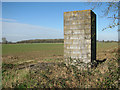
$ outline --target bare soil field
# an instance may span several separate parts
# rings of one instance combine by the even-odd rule
[[[97,42],[97,55],[96,66],[89,70],[85,71],[81,71],[75,67],[71,66],[67,67],[64,62],[63,56],[64,52],[64,44],[46,43],[41,43],[33,44],[35,43],[29,44],[3,44],[2,47],[2,87],[5,88],[118,88],[118,80],[119,76],[118,71],[118,43],[112,42],[114,43]]]

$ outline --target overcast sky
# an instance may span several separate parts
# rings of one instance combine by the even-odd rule
[[[2,21],[2,37],[6,37],[8,41],[12,41],[14,42],[22,40],[37,39],[57,39],[64,38],[63,21],[63,13],[67,11],[82,10],[91,9],[92,6],[96,4],[97,3],[88,4],[90,3],[76,2],[77,3],[70,2],[72,3],[66,2],[26,2],[19,2],[13,3],[7,2],[3,2],[2,5],[2,18],[0,18],[0,21]],[[103,3],[101,8],[96,8],[92,11],[97,15],[97,40],[118,40],[118,36],[117,27],[116,27],[112,29],[108,29],[104,31],[101,30],[110,23],[111,23],[111,20],[106,17],[101,17],[102,13],[101,12],[102,9],[103,11],[106,6],[106,3]],[[3,22],[2,20],[3,18]]]

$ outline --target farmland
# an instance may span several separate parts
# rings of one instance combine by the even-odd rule
[[[84,88],[92,88],[101,88],[99,87],[108,88],[112,87],[117,88],[118,88],[118,61],[117,55],[118,43],[114,42],[110,43],[97,42],[97,60],[102,60],[106,59],[106,61],[100,64],[98,64],[96,68],[94,68],[90,71],[86,71],[82,72],[73,66],[67,67],[64,63],[63,59],[64,49],[64,44],[62,43],[40,43],[20,44],[3,44],[2,47],[2,55],[3,59],[2,62],[3,68],[2,72],[3,76],[3,81],[2,81],[4,89],[9,87],[12,88],[46,88],[50,87],[51,88],[55,87],[62,88],[68,87],[73,88],[73,87]]]

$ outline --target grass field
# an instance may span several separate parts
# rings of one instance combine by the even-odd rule
[[[2,50],[3,54],[3,58],[4,56],[3,60],[4,62],[4,57],[6,61],[7,60],[6,64],[7,62],[8,64],[8,60],[6,59],[12,58],[16,58],[18,63],[18,59],[19,60],[21,61],[22,58],[22,61],[30,60],[37,60],[50,59],[63,58],[63,51],[64,47],[63,49],[63,44],[58,44],[42,43],[43,44],[36,43],[38,44],[34,43],[36,44],[7,44],[3,45],[3,52]],[[9,64],[11,61],[10,59]]]
[[[61,88],[68,87],[72,87],[70,88],[77,87],[82,88],[86,87],[91,88],[89,87],[98,88],[102,87],[104,88],[113,87],[118,88],[118,64],[117,51],[118,47],[118,43],[108,43],[98,42],[97,45],[97,60],[100,60],[107,59],[106,61],[101,64],[100,64],[95,68],[92,69],[92,71],[86,71],[82,72],[73,66],[67,67],[65,65],[63,60],[64,44],[47,43],[43,43],[21,44],[6,44],[2,45],[2,53],[3,61],[2,59],[3,68],[2,72],[3,76],[3,81],[2,81],[4,89],[5,88],[9,88],[7,87],[14,88],[32,88],[37,87],[41,88],[48,87],[52,88],[53,87],[57,87]]]

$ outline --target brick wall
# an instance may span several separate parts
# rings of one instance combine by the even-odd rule
[[[66,62],[67,65],[71,64],[74,65],[82,67],[85,66],[90,63],[94,60],[96,59],[96,15],[90,10],[81,10],[83,11],[78,11],[64,12],[64,58]]]

